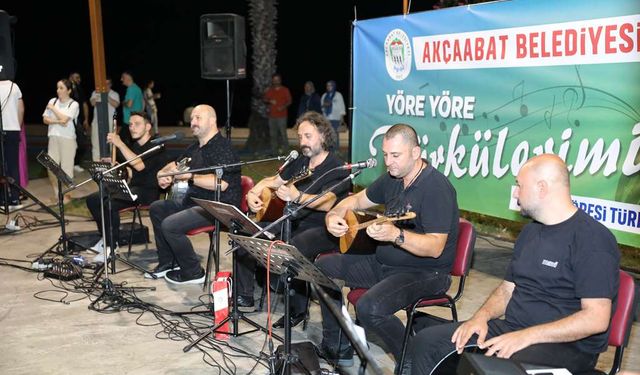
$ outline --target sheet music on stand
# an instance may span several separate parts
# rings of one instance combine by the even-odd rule
[[[73,185],[73,179],[63,171],[59,164],[52,159],[45,151],[41,151],[37,156],[37,161],[56,176],[65,186],[70,187]]]
[[[137,195],[132,193],[125,179],[120,177],[120,170],[115,170],[102,177],[105,189],[112,198],[128,201],[136,201]],[[101,162],[91,162],[88,167],[88,169],[92,176],[112,168],[111,163]]]
[[[236,207],[225,203],[196,198],[190,198],[195,202],[216,218],[229,229],[234,227],[241,233],[248,235],[253,235],[259,232],[262,228],[249,218]],[[270,239],[274,239],[275,237],[271,232],[264,232],[262,235]]]
[[[296,279],[318,284],[337,291],[341,290],[336,284],[323,273],[308,259],[293,246],[285,243],[280,243],[274,244],[269,240],[237,235],[229,234],[230,237],[247,251],[266,268],[269,261],[269,248],[271,247],[270,267],[270,271],[279,274],[292,270],[296,273]]]
[[[96,173],[100,173],[106,171],[114,166],[106,162],[93,161],[88,164],[88,169],[91,175],[95,177]],[[109,177],[119,178],[123,178],[123,174],[122,169],[118,169],[113,171],[109,172]]]

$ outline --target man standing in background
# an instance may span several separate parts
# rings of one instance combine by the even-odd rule
[[[100,93],[94,90],[91,95],[90,100],[91,105],[94,107],[93,116],[91,127],[92,158],[93,161],[100,161],[99,136],[98,121],[97,106],[101,99]],[[108,118],[110,122],[108,129],[111,134],[111,122],[114,116],[116,108],[120,105],[120,95],[112,89],[112,80],[108,77],[106,80],[108,90]]]
[[[140,88],[135,82],[131,72],[129,71],[124,71],[121,76],[121,81],[123,85],[127,87],[123,104],[123,115],[121,127],[119,135],[125,143],[129,143],[131,140],[131,136],[128,128],[130,119],[130,114],[133,112],[142,112],[144,109],[144,102],[142,90]]]
[[[20,182],[19,162],[18,157],[19,153],[20,129],[24,116],[24,105],[21,91],[17,84],[9,80],[0,81],[0,102],[2,114],[2,128],[4,132],[4,163],[3,170],[5,175],[14,179],[16,184]],[[9,212],[20,208],[19,191],[16,189],[10,188],[8,192],[8,201],[5,201],[5,194],[3,190],[0,190],[0,204],[3,208],[7,204]]]
[[[77,72],[72,72],[69,76],[69,80],[72,85],[71,98],[80,104],[80,111],[75,126],[77,147],[74,159],[74,171],[78,172],[82,172],[85,170],[81,167],[81,163],[86,153],[87,133],[89,129],[88,121],[89,117],[89,108],[86,99],[85,93],[81,85],[81,75]]]
[[[270,141],[271,151],[272,155],[277,155],[281,152],[287,152],[289,147],[288,143],[287,128],[288,107],[292,102],[291,94],[288,88],[282,85],[282,78],[279,73],[275,73],[272,77],[272,84],[266,91],[263,98],[264,102],[268,104],[268,118]]]

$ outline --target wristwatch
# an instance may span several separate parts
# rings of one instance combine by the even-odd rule
[[[398,246],[400,246],[404,243],[405,239],[404,235],[404,231],[401,227],[400,229],[400,233],[396,238],[394,241],[394,244]]]
[[[192,175],[188,180],[188,184],[189,186],[193,186],[194,184],[194,175]]]

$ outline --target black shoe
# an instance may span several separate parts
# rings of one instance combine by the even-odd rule
[[[186,284],[200,284],[204,283],[205,279],[205,272],[201,267],[200,272],[195,275],[183,275],[181,270],[175,270],[167,272],[165,276],[165,280],[170,283],[179,285]]]
[[[148,279],[159,278],[165,277],[165,276],[169,271],[180,270],[180,267],[172,264],[159,264],[149,273],[150,272],[145,272],[144,277]]]
[[[304,320],[306,316],[305,312],[301,312],[303,313],[297,313],[290,316],[291,327],[294,327],[300,324]],[[274,328],[284,328],[284,316],[277,321],[271,326]]]
[[[319,349],[318,355],[323,358],[328,362],[336,366],[345,367],[352,367],[354,363],[353,356],[353,348],[350,346],[346,346],[339,350],[325,346],[326,345],[321,345]]]
[[[239,295],[237,298],[237,307],[239,311],[247,312],[251,312],[255,310],[254,305],[254,298],[252,297]]]

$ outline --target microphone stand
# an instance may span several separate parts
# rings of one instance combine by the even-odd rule
[[[120,169],[141,158],[164,147],[162,144],[153,147],[140,154],[133,158],[127,160],[108,169],[101,172],[97,172],[92,178],[98,183],[101,206],[102,240],[105,245],[104,258],[105,258],[103,263],[105,279],[104,283],[105,285],[105,290],[102,295],[113,290],[113,286],[109,278],[109,271],[107,265],[108,260],[111,259],[111,269],[113,274],[115,271],[115,250],[113,254],[109,254],[109,259],[107,259],[106,238],[106,233],[104,209],[104,200],[105,196],[104,191],[104,177],[116,170]],[[112,232],[110,229],[110,245],[113,251],[115,248]]]
[[[300,211],[324,196],[329,193],[334,191],[339,185],[354,178],[360,174],[362,170],[356,170],[338,182],[307,201],[299,205],[290,205],[294,208],[272,223],[266,226],[251,236],[252,238],[256,238],[284,221],[295,215]],[[284,374],[290,374],[290,362],[293,362],[293,358],[290,353],[291,349],[291,329],[289,313],[289,295],[285,292],[285,302],[284,349],[283,356],[284,360],[282,369]],[[243,318],[250,323],[253,323],[242,316],[236,309],[237,303],[234,299],[233,309],[232,313],[226,319],[198,337],[198,338],[182,349],[185,353],[189,350],[218,329],[229,320],[233,320],[233,336],[239,336],[237,325],[239,318]],[[269,342],[271,367],[274,367],[271,362],[275,360],[275,356],[273,352],[273,344],[271,340]],[[241,246],[235,246],[226,252],[227,255],[232,253],[235,258],[235,252]],[[237,283],[232,283],[233,295],[235,299],[237,295],[236,291]],[[272,335],[278,339],[278,336]]]
[[[88,307],[94,311],[98,302],[104,299],[108,301],[118,298],[118,293],[109,276],[109,268],[108,263],[111,259],[111,273],[115,273],[116,254],[115,253],[115,244],[111,227],[111,219],[109,219],[109,235],[111,250],[110,252],[106,245],[107,227],[105,224],[104,205],[105,195],[104,182],[104,178],[114,171],[122,168],[143,157],[164,147],[164,145],[157,145],[138,155],[122,163],[103,171],[99,171],[94,174],[93,178],[98,184],[98,189],[100,193],[100,212],[102,223],[102,241],[105,246],[104,257],[104,263],[95,272],[96,276],[94,280],[94,285],[103,273],[104,275],[104,280],[102,280],[102,293]],[[133,290],[155,290],[155,287],[132,287],[124,288],[120,287],[120,289]],[[85,287],[77,286],[76,289],[80,289]],[[109,208],[112,203],[108,202]]]
[[[225,169],[235,167],[249,165],[253,164],[285,159],[288,155],[286,156],[281,156],[251,161],[240,162],[229,164],[223,164],[215,166],[199,168],[197,169],[191,169],[187,171],[179,171],[160,174],[159,173],[158,177],[163,177],[172,176],[190,173],[204,172],[209,171],[220,169]]]
[[[288,221],[293,217],[301,210],[307,207],[327,194],[334,191],[339,185],[356,177],[363,171],[358,169],[333,185],[302,204],[291,204],[290,209],[286,210],[282,217],[273,222],[251,236],[251,237],[256,238],[272,228],[275,227],[284,221]],[[284,338],[284,350],[282,354],[284,360],[282,370],[284,374],[290,374],[290,364],[293,360],[291,353],[291,330],[289,306],[289,288],[288,284],[291,280],[285,280],[285,295]],[[272,359],[275,358],[272,341],[269,342],[269,347],[272,351],[270,354]],[[202,337],[193,342],[190,347],[195,345],[209,334],[207,333]],[[241,246],[236,246],[226,252],[228,254],[236,251]],[[217,326],[211,330],[214,331],[219,327]]]

